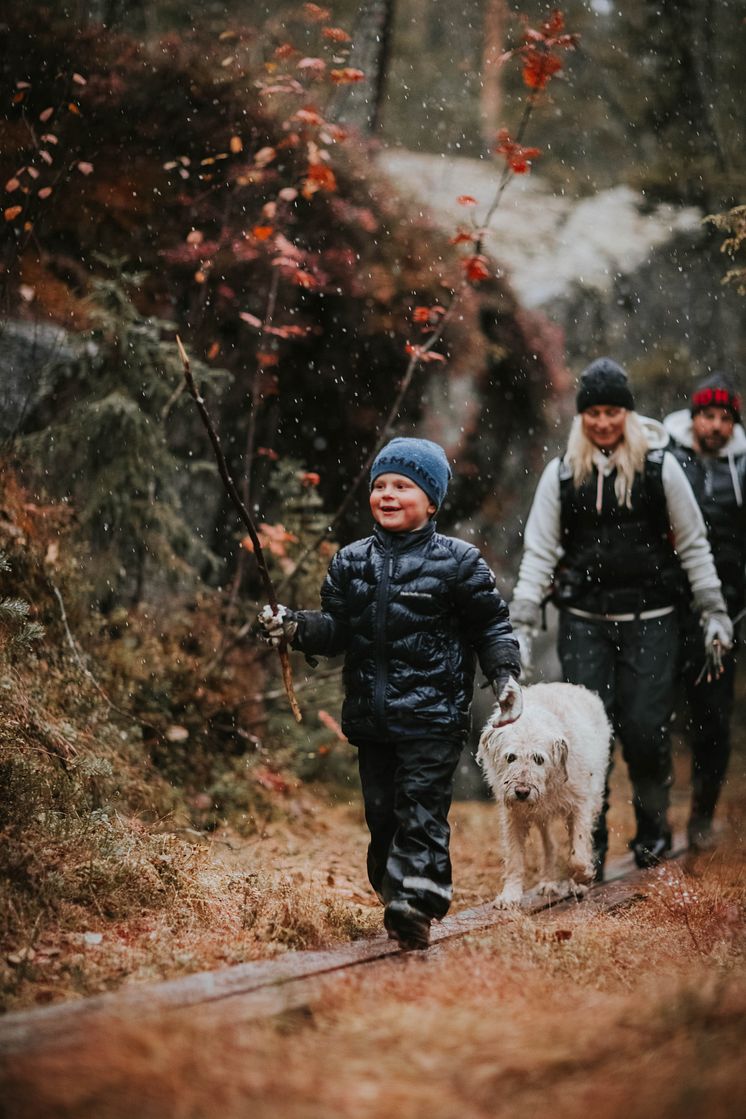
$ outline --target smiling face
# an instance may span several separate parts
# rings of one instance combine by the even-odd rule
[[[726,408],[713,406],[702,409],[696,412],[692,419],[692,432],[696,451],[707,454],[717,454],[726,446],[733,434],[735,422],[732,412]]]
[[[614,405],[604,405],[598,404],[585,409],[581,414],[583,432],[594,445],[604,452],[612,452],[624,438],[627,412],[625,408]]]
[[[388,531],[404,533],[422,528],[436,511],[436,507],[424,491],[411,480],[403,475],[392,473],[380,474],[374,481],[370,495],[370,506],[372,515],[376,523]]]

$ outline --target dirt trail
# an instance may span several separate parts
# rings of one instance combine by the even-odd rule
[[[725,808],[732,826],[719,850],[684,867],[671,863],[635,898],[607,913],[580,905],[539,918],[520,913],[462,938],[438,943],[426,953],[400,954],[335,977],[313,979],[283,1006],[268,1005],[265,1017],[243,1013],[241,997],[212,1000],[207,1006],[128,1022],[103,1021],[49,1051],[17,1053],[5,1063],[0,1081],[7,1119],[163,1119],[238,1119],[242,1117],[408,1119],[552,1114],[577,1119],[590,1108],[607,1119],[732,1118],[741,1090],[742,1047],[746,1037],[746,857],[740,829],[746,797],[743,766],[736,762]],[[364,835],[357,808],[337,807],[312,829],[279,827],[264,841],[287,872],[303,876],[311,891],[325,872],[328,891],[366,893],[361,876]],[[489,899],[500,882],[492,804],[456,804],[453,849],[457,879],[456,910]],[[630,824],[623,774],[616,772],[612,824],[615,853],[622,851]],[[259,842],[220,856],[243,873],[260,854]],[[674,819],[680,826],[686,812],[686,779],[681,759],[674,799]],[[370,907],[371,925],[378,928],[380,910]]]

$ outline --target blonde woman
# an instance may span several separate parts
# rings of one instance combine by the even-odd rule
[[[558,649],[564,680],[585,686],[600,695],[621,745],[632,785],[637,828],[630,845],[638,866],[655,865],[671,847],[671,836],[667,816],[671,770],[669,727],[673,705],[678,639],[678,607],[689,588],[702,624],[706,648],[718,641],[722,651],[731,648],[732,630],[700,510],[678,461],[664,449],[669,438],[660,423],[637,415],[626,372],[608,357],[594,360],[581,376],[575,416],[565,454],[549,463],[541,477],[525,528],[524,552],[510,613],[526,667],[530,662],[530,643],[539,625],[541,606],[549,596],[560,611]],[[608,790],[594,836],[597,877],[602,878],[607,846]]]

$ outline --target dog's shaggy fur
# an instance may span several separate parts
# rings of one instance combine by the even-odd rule
[[[543,894],[584,893],[594,876],[592,834],[595,819],[601,810],[612,733],[601,699],[584,687],[560,683],[531,685],[523,690],[523,715],[513,724],[497,727],[498,709],[487,723],[481,735],[478,757],[499,807],[505,852],[505,884],[494,904],[504,906],[519,904],[523,895],[526,841],[532,822],[538,826],[543,841],[544,867],[538,888]],[[551,821],[559,817],[567,824],[570,846],[566,880],[559,882],[555,862],[556,852],[550,830]]]

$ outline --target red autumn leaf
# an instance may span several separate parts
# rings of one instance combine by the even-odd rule
[[[309,126],[320,126],[324,124],[324,118],[311,106],[299,109],[290,119]]]
[[[304,472],[299,475],[299,479],[302,485],[308,487],[314,487],[319,485],[321,480],[320,475],[315,472]]]
[[[330,41],[340,43],[346,43],[351,42],[351,37],[344,29],[337,27],[324,27],[322,31],[323,37]]]
[[[297,62],[297,68],[315,73],[320,73],[326,70],[326,63],[322,59],[315,57],[304,57]]]
[[[499,131],[497,138],[498,142],[494,150],[496,154],[503,155],[510,170],[516,174],[524,174],[530,172],[532,160],[541,155],[541,149],[533,147],[525,147],[511,140],[508,130],[504,128]]]
[[[300,287],[309,290],[319,286],[319,281],[310,273],[302,269],[296,269],[292,277],[293,281]]]
[[[5,185],[5,189],[8,193],[12,193],[20,187],[20,182],[17,177],[13,177],[7,181]]]
[[[90,162],[84,161],[80,161],[76,164],[78,169],[82,174],[87,176],[93,173],[94,167]]]
[[[77,105],[71,102],[67,106],[68,111],[75,115],[81,116],[80,110]]]
[[[38,191],[38,197],[43,200],[49,197],[53,193],[53,188],[49,187],[44,187]]]
[[[239,312],[239,318],[256,329],[262,329],[262,322],[258,317],[253,315],[248,312]]]
[[[12,221],[21,214],[23,207],[19,205],[5,208],[4,215],[4,219],[9,222]]]
[[[455,245],[470,243],[473,243],[476,239],[476,231],[459,229],[455,235],[450,238],[450,242]]]
[[[331,70],[330,73],[331,80],[336,84],[347,84],[356,83],[364,80],[365,74],[361,70],[349,67],[346,67],[341,69]]]
[[[556,54],[538,49],[526,48],[523,57],[522,75],[524,83],[528,88],[538,92],[544,90],[553,76],[562,70],[562,62]]]
[[[331,13],[329,9],[323,8],[314,3],[303,3],[303,10],[308,19],[314,22],[325,22],[329,20]]]
[[[285,42],[276,48],[273,55],[278,59],[283,60],[301,52],[289,42]]]
[[[39,120],[45,122],[51,118],[54,112],[54,107],[48,107],[39,114]]]
[[[473,196],[464,194],[465,195],[460,195],[457,199],[457,204],[464,206],[473,206],[477,204],[477,200]]]
[[[287,780],[281,775],[263,767],[254,771],[254,779],[257,784],[269,791],[285,795],[290,792],[291,786]]]
[[[221,347],[219,341],[214,341],[210,346],[207,352],[207,356],[208,360],[213,360],[217,357],[220,352]]]
[[[411,357],[423,363],[436,362],[446,362],[445,356],[432,350],[427,350],[422,346],[407,343],[405,347],[405,352]]]
[[[274,232],[274,227],[271,225],[258,225],[253,226],[252,233],[255,238],[260,241],[265,241],[269,239]]]
[[[320,189],[332,192],[337,189],[337,182],[333,171],[326,163],[319,161],[309,163],[306,174],[306,183],[304,186],[304,192],[310,187],[309,193],[314,193],[314,191]]]
[[[84,86],[88,83],[83,76],[78,73],[73,73],[72,78],[73,82],[79,85]]]
[[[416,306],[413,312],[413,322],[429,325],[436,323],[439,317],[446,313],[444,307],[437,305],[432,306]]]
[[[279,459],[279,455],[274,449],[265,447],[258,447],[256,453],[259,456],[265,457],[272,461],[276,461]]]
[[[524,32],[524,44],[518,50],[523,62],[522,74],[525,85],[535,93],[540,92],[545,89],[552,77],[562,71],[562,62],[557,50],[574,49],[577,42],[577,35],[565,33],[565,22],[563,13],[556,8],[539,29],[527,28]]]
[[[254,157],[254,163],[256,167],[261,168],[266,166],[275,159],[277,153],[275,148],[270,146],[265,146],[258,150]]]
[[[306,337],[310,332],[311,328],[293,324],[276,327],[265,327],[266,332],[275,336],[285,339],[293,337]]]
[[[465,271],[466,277],[470,282],[475,283],[488,279],[491,275],[487,260],[483,255],[476,254],[464,259],[463,266]]]
[[[275,366],[279,364],[279,359],[276,353],[272,351],[257,351],[256,358],[259,365],[265,368]]]

